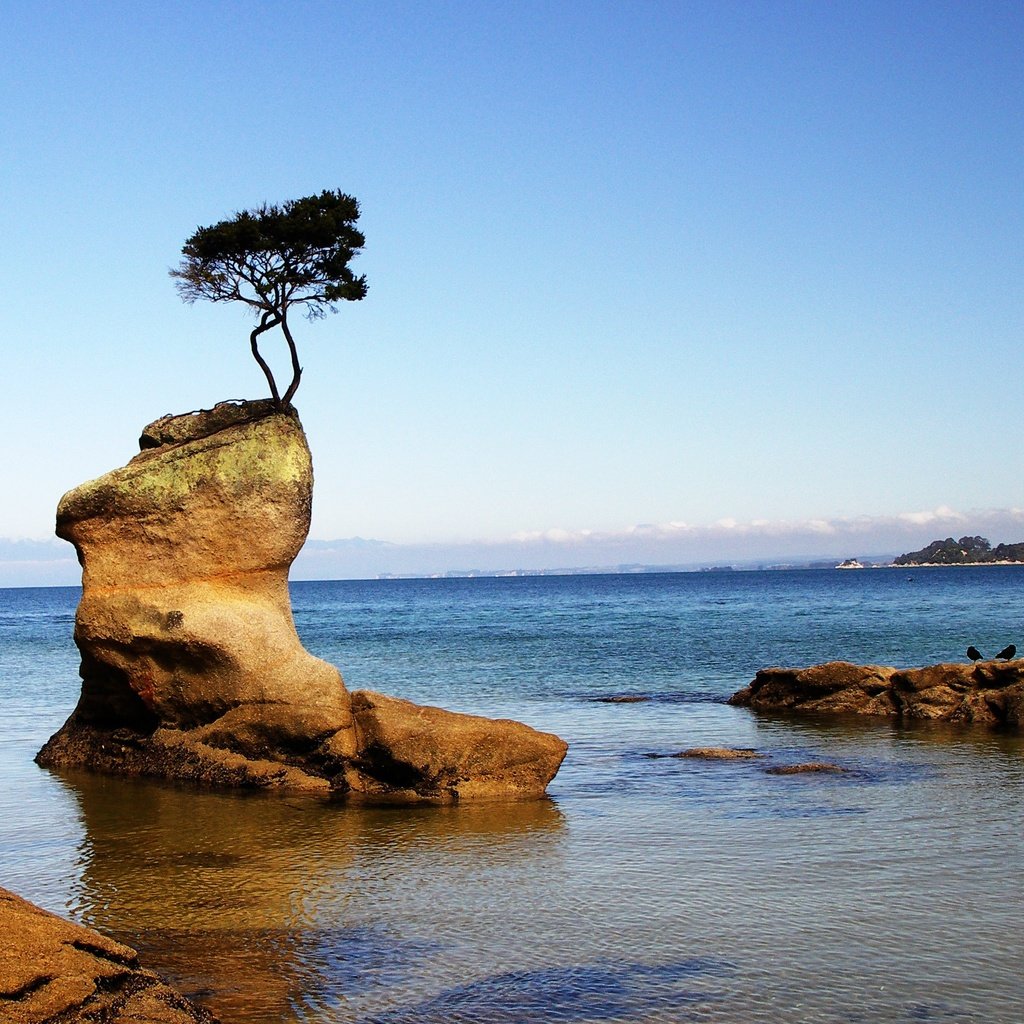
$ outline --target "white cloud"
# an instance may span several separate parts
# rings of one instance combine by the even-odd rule
[[[917,510],[877,516],[789,519],[756,518],[745,522],[729,516],[702,526],[679,521],[635,524],[618,530],[573,530],[561,528],[519,533],[510,538],[463,545],[453,549],[464,559],[472,552],[474,562],[509,568],[571,567],[642,563],[662,565],[698,564],[702,562],[805,560],[862,555],[885,556],[919,548],[941,535],[971,533],[987,535],[995,542],[1024,539],[1024,510],[1011,508],[961,512],[944,505],[931,510]]]
[[[808,521],[807,526],[811,532],[829,535],[833,534],[837,531],[835,524],[826,520],[817,519]]]
[[[944,505],[934,510],[900,513],[897,518],[915,525],[926,525],[934,523],[943,523],[956,524],[966,522],[966,517]]]

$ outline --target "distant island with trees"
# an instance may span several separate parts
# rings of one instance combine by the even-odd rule
[[[1006,544],[1001,543],[993,547],[987,538],[979,536],[965,536],[956,541],[951,537],[941,540],[936,540],[920,550],[900,555],[893,560],[893,564],[901,566],[935,564],[943,565],[1018,562],[1024,562],[1024,542]]]

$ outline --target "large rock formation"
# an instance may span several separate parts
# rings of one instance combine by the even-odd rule
[[[967,664],[944,663],[921,668],[900,669],[881,666],[863,666],[839,661],[799,669],[771,668],[759,671],[752,682],[731,697],[729,703],[762,711],[792,710],[806,712],[891,716],[1020,728],[1024,723],[1024,661],[990,661]]]
[[[337,669],[305,652],[294,628],[287,585],[288,571],[308,532],[312,493],[312,459],[296,414],[275,410],[269,401],[218,405],[214,410],[162,418],[143,430],[139,454],[126,465],[67,493],[58,505],[57,534],[74,544],[83,568],[83,592],[76,619],[75,640],[81,651],[82,694],[73,715],[36,757],[40,764],[231,785],[298,788],[325,793],[445,800],[468,796],[539,796],[561,764],[567,746],[558,738],[515,723],[476,719],[364,693],[357,703],[358,715]]]
[[[9,1024],[80,1024],[103,1021],[112,1024],[216,1024],[215,1019],[140,966],[136,951],[92,930],[64,920],[37,907],[6,890],[0,888],[0,1019]]]

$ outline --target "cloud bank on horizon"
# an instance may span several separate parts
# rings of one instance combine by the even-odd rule
[[[852,557],[887,558],[943,537],[982,534],[995,542],[1024,540],[1024,508],[994,509],[962,512],[943,506],[935,509],[879,516],[740,521],[729,517],[704,526],[677,522],[637,525],[618,531],[556,529],[519,533],[507,538],[456,543],[403,543],[357,538],[331,540],[309,539],[297,558],[291,573],[293,580],[368,579],[390,575],[439,575],[447,573],[601,569],[612,571],[638,566],[686,569],[714,565],[753,567]],[[77,585],[81,571],[69,545],[57,540],[0,540],[0,587]]]

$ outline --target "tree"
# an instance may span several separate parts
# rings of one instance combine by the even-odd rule
[[[337,301],[363,299],[367,290],[365,275],[357,277],[348,264],[363,249],[365,238],[355,225],[360,213],[357,200],[348,194],[325,190],[319,194],[237,213],[234,217],[207,227],[199,227],[183,246],[181,264],[170,273],[183,300],[191,304],[201,298],[216,302],[240,302],[252,309],[258,323],[249,336],[252,353],[265,375],[276,407],[288,406],[298,387],[302,372],[289,322],[291,308],[304,306],[307,319],[314,320],[337,311]],[[289,348],[293,377],[282,397],[271,370],[259,351],[258,337],[279,325]]]

